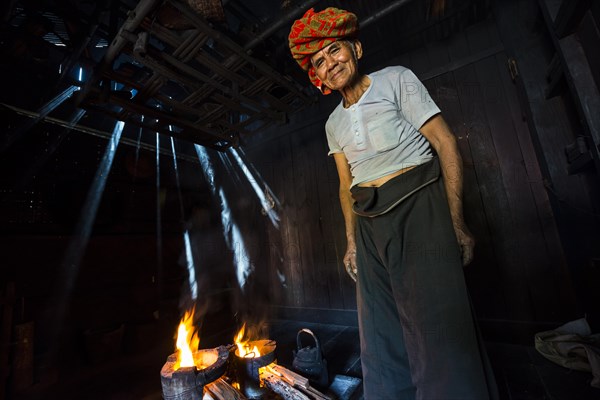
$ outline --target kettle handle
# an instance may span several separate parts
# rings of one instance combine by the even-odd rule
[[[317,353],[320,357],[321,351],[320,344],[318,339],[312,331],[306,328],[303,328],[298,332],[297,337],[297,349],[299,350],[302,348],[301,337],[300,338],[301,333],[306,333],[312,336],[316,344]]]

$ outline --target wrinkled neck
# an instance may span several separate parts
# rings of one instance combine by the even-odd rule
[[[346,108],[358,102],[358,101],[371,84],[370,78],[366,75],[361,74],[349,85],[344,88],[339,90],[343,98],[343,104],[345,108]]]

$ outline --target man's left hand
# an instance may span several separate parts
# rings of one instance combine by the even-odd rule
[[[454,228],[459,246],[460,246],[463,266],[467,266],[473,260],[474,254],[475,241],[474,237],[466,225],[463,223],[458,225],[454,224]]]

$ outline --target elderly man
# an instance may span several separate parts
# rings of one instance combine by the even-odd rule
[[[357,40],[358,23],[354,13],[334,8],[328,8],[320,12],[309,11],[293,24],[289,37],[290,50],[295,60],[307,72],[312,83],[324,94],[338,91],[343,99],[331,114],[325,126],[330,155],[334,157],[340,181],[339,196],[345,223],[347,246],[344,261],[347,272],[357,283],[357,296],[365,399],[424,399],[460,399],[483,400],[496,397],[495,385],[485,354],[479,344],[462,272],[462,265],[468,264],[473,256],[474,240],[463,219],[462,204],[462,162],[455,139],[425,87],[411,71],[403,67],[391,67],[366,75],[358,70],[358,61],[363,55],[362,43]]]

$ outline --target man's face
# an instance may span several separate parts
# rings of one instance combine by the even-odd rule
[[[316,74],[323,84],[333,90],[339,90],[351,84],[358,76],[358,68],[357,61],[362,54],[362,49],[359,41],[354,42],[354,50],[352,44],[347,41],[336,41],[317,52],[311,58],[311,63],[315,69]]]

